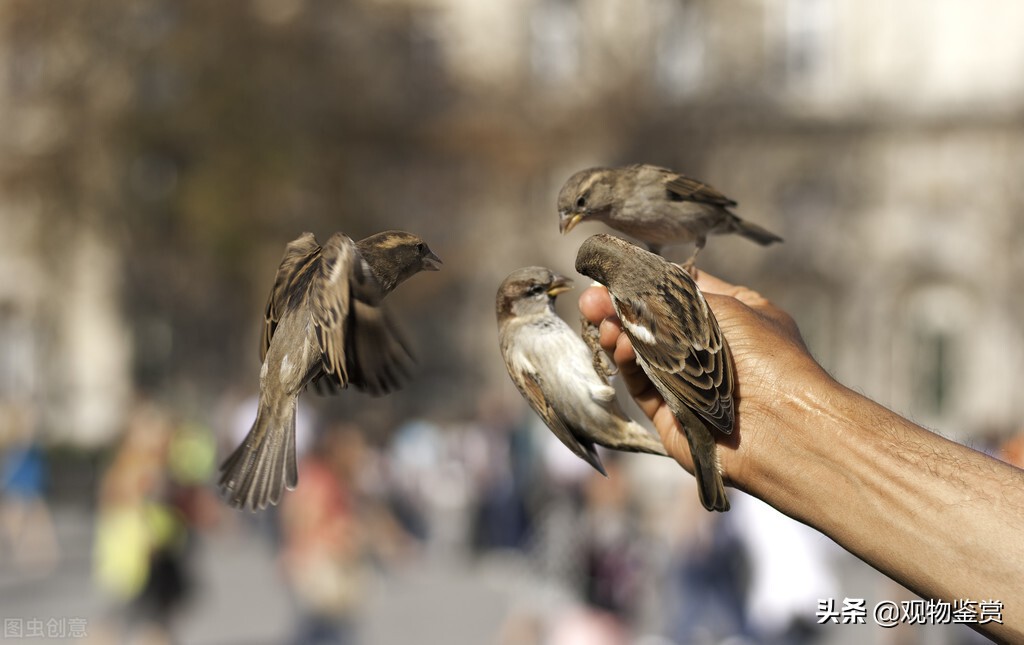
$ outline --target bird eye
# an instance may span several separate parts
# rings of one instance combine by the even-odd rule
[[[581,209],[585,207],[586,205],[587,199],[586,201],[586,196],[582,195],[577,199],[575,204],[577,208]]]
[[[425,250],[426,248],[425,243],[422,242],[418,243],[416,247],[418,252],[422,254]]]
[[[535,284],[527,291],[527,295],[533,297],[531,296],[536,296],[540,294],[545,291],[544,286],[539,284]]]

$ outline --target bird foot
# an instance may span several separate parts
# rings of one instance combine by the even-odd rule
[[[692,279],[696,280],[698,271],[695,265],[695,255],[680,265],[689,275]]]

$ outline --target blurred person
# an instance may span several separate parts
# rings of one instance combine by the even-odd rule
[[[431,536],[430,512],[432,503],[431,485],[442,467],[442,442],[439,428],[432,423],[420,420],[413,420],[405,423],[398,428],[388,448],[387,459],[391,509],[404,530],[421,543],[426,543]]]
[[[644,549],[646,535],[636,502],[635,478],[625,468],[627,459],[617,452],[605,450],[601,457],[608,476],[600,474],[570,452],[549,432],[545,431],[538,435],[551,442],[572,467],[581,469],[581,477],[568,487],[565,480],[548,488],[553,498],[542,520],[537,548],[543,549],[532,555],[542,558],[544,583],[551,586],[552,597],[537,608],[544,614],[545,635],[543,643],[626,643],[636,636],[644,588],[651,574]]]
[[[1002,603],[1001,619],[976,626],[988,636],[1006,641],[1024,642],[1024,561],[1020,537],[1024,531],[1024,471],[949,440],[916,425],[835,381],[810,355],[792,318],[755,292],[700,272],[697,280],[733,351],[739,394],[737,433],[719,443],[719,466],[730,485],[752,495],[829,536],[864,561],[921,596],[950,601],[963,598],[994,599]],[[601,325],[601,346],[612,353],[632,397],[655,424],[669,453],[687,470],[694,468],[687,447],[671,411],[635,362],[635,354],[616,319],[608,292],[595,286],[580,295],[580,310],[592,323]]]
[[[207,530],[213,527],[221,517],[221,505],[218,498],[207,485],[216,470],[216,443],[212,429],[204,425],[193,422],[178,424],[170,439],[167,451],[167,473],[170,486],[167,497],[173,507],[180,513],[189,529]]]
[[[538,610],[516,608],[512,610],[503,621],[494,640],[497,645],[543,645],[544,621]]]
[[[472,522],[472,547],[479,552],[500,548],[523,549],[533,529],[533,519],[529,502],[530,483],[534,481],[534,445],[524,418],[516,412],[521,409],[495,391],[482,397],[473,431],[465,434],[472,448],[469,452],[468,467],[477,492]]]
[[[583,549],[583,597],[591,607],[606,612],[624,625],[629,624],[634,615],[642,571],[641,557],[637,550],[639,542],[638,523],[635,510],[631,503],[631,480],[623,469],[620,454],[609,451],[604,458],[607,475],[591,474],[583,488],[584,505],[582,521]]]
[[[559,441],[536,416],[532,415],[537,421],[531,428],[532,435],[537,441],[544,485],[543,497],[538,501],[529,554],[538,564],[545,577],[567,589],[577,589],[584,575],[580,552],[580,536],[579,527],[583,517],[585,483],[597,473],[588,463],[578,458]]]
[[[631,642],[628,635],[621,622],[609,613],[583,607],[565,612],[556,617],[547,633],[547,639],[542,642],[552,645],[626,645]]]
[[[298,464],[303,483],[281,506],[282,562],[286,580],[297,605],[299,621],[293,642],[297,645],[309,645],[330,643],[347,644],[356,642],[356,618],[365,589],[365,528],[360,517],[358,480],[366,448],[362,434],[356,426],[342,425],[331,428],[319,437],[315,449]]]
[[[0,467],[0,520],[13,564],[20,569],[38,574],[45,574],[53,570],[60,558],[60,551],[53,520],[45,495],[48,477],[46,455],[36,438],[31,412],[18,408],[7,415],[11,425],[11,442],[5,447]]]
[[[733,511],[723,515],[707,513],[693,495],[694,482],[682,482],[679,486],[676,527],[671,540],[671,554],[667,567],[669,574],[664,591],[667,632],[676,643],[722,642],[727,639],[740,637],[747,633],[744,611],[744,590],[747,578],[747,560],[730,519]]]
[[[732,529],[734,547],[742,547],[749,567],[749,583],[746,590],[745,612],[750,633],[759,643],[794,645],[814,642],[822,636],[822,629],[808,607],[816,607],[819,599],[842,597],[829,556],[829,549],[834,546],[818,532],[780,513],[761,501],[748,495],[734,495],[732,512],[724,519]]]
[[[188,543],[188,528],[181,514],[168,501],[168,445],[173,433],[173,426],[162,411],[152,406],[140,406],[131,417],[127,431],[100,483],[99,500],[94,547],[94,572],[97,584],[117,606],[114,625],[107,627],[133,642],[154,643],[172,643],[172,622],[189,597],[192,587],[185,560]]]

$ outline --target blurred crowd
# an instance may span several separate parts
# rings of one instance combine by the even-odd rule
[[[697,504],[692,481],[670,460],[647,456],[603,454],[609,477],[603,477],[572,455],[515,400],[503,393],[485,398],[475,418],[447,426],[416,418],[393,428],[369,428],[299,410],[299,486],[278,506],[260,514],[235,512],[223,504],[212,486],[218,460],[248,431],[256,401],[229,394],[209,425],[181,419],[153,402],[138,403],[118,445],[102,461],[96,483],[91,552],[93,580],[107,610],[90,625],[91,643],[172,643],[210,580],[195,558],[206,542],[224,537],[265,542],[291,601],[291,643],[359,643],[363,609],[380,582],[431,559],[484,570],[496,567],[511,599],[492,640],[501,644],[738,643],[825,643],[814,612],[819,599],[843,597],[834,561],[838,549],[828,540],[748,496],[736,493],[731,513],[707,514]],[[49,506],[47,450],[33,437],[31,415],[14,415],[6,426],[2,464],[0,568],[26,570],[43,577],[53,574],[62,557]],[[992,451],[1020,466],[1024,435],[1016,435]]]

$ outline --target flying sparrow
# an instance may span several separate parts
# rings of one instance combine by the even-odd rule
[[[762,245],[783,241],[780,237],[761,227],[741,219],[730,210],[737,203],[710,186],[667,169],[647,164],[637,164],[619,168],[593,168],[580,171],[571,176],[562,187],[558,196],[559,225],[562,233],[567,233],[583,220],[597,220],[645,243],[652,252],[659,253],[664,245],[694,242],[696,246],[693,255],[682,265],[690,271],[709,234],[737,233]]]
[[[590,350],[584,342],[554,311],[554,302],[557,295],[572,288],[572,281],[543,267],[527,267],[511,273],[498,288],[496,303],[500,347],[509,375],[526,400],[552,431],[570,450],[602,473],[606,474],[594,444],[617,450],[667,455],[659,440],[623,413],[605,373],[595,369]]]
[[[729,506],[717,459],[715,431],[730,435],[734,425],[734,370],[728,346],[713,314],[689,273],[681,267],[623,240],[607,234],[598,234],[587,239],[578,251],[576,270],[606,286],[623,329],[635,350],[637,362],[666,402],[684,431],[690,448],[701,501],[708,510],[727,511]]]
[[[243,442],[222,464],[219,484],[233,507],[259,509],[278,503],[283,488],[293,489],[297,483],[295,448],[295,411],[298,395],[310,381],[335,390],[351,384],[374,395],[386,393],[402,385],[412,356],[380,301],[399,284],[421,270],[438,271],[440,260],[418,236],[399,231],[386,231],[356,243],[342,233],[334,233],[322,248],[308,231],[287,245],[268,300],[260,352],[261,361],[259,406],[255,423]]]

